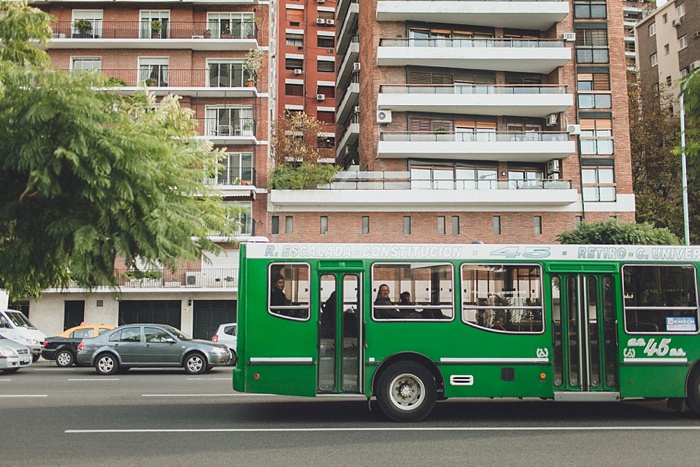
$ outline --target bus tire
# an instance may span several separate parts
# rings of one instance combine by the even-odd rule
[[[378,381],[376,396],[380,407],[385,414],[394,421],[403,422],[414,422],[422,420],[432,411],[436,401],[437,387],[435,379],[431,372],[422,365],[411,361],[405,361],[393,364],[383,372]]]
[[[700,367],[697,367],[691,374],[688,380],[687,396],[686,401],[688,406],[694,413],[696,415],[700,416]]]

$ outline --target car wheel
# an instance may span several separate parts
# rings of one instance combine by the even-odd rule
[[[2,371],[7,374],[11,374],[15,373],[20,369],[18,368],[13,368],[9,369],[6,369]]]
[[[409,361],[394,363],[382,374],[378,382],[377,391],[377,399],[382,410],[387,416],[395,421],[404,422],[411,422],[418,421],[426,417],[432,410],[436,402],[437,386],[434,377],[430,371],[422,365]]]
[[[237,361],[237,355],[235,351],[231,349],[231,355],[232,357],[230,366],[235,366]]]
[[[195,352],[187,356],[185,360],[184,367],[185,371],[189,374],[201,374],[205,372],[207,368],[207,363],[203,355]]]
[[[95,368],[98,374],[105,375],[110,375],[116,373],[118,369],[118,363],[114,355],[107,353],[99,355],[95,361]]]
[[[72,366],[74,362],[74,358],[73,354],[69,351],[64,349],[64,350],[59,351],[56,355],[55,359],[57,366],[62,367],[68,367]]]
[[[700,416],[700,366],[693,371],[688,379],[687,396],[686,400],[687,404],[693,412],[696,415]]]
[[[41,356],[39,355],[41,354],[34,354],[32,357],[32,362],[35,363],[39,360]]]

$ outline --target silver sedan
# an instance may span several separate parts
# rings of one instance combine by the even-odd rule
[[[94,338],[84,339],[78,346],[77,361],[79,366],[94,366],[99,374],[107,375],[125,371],[133,367],[183,367],[188,374],[201,374],[215,366],[224,366],[230,364],[232,356],[227,346],[209,341],[193,339],[172,326],[157,324],[134,324],[119,327]]]

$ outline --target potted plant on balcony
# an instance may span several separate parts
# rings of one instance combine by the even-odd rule
[[[211,29],[206,29],[205,31],[204,29],[203,36],[206,39],[212,38],[211,37],[212,34]]]
[[[151,21],[151,28],[152,38],[158,39],[161,37],[161,33],[163,25],[161,21],[159,20],[155,20]]]
[[[221,38],[224,39],[228,39],[232,38],[232,34],[231,32],[230,25],[226,24],[223,24],[221,30]]]
[[[158,83],[156,79],[154,78],[149,78],[145,80],[145,85],[149,87],[153,87],[157,86]]]
[[[254,86],[259,72],[262,67],[264,56],[264,52],[259,49],[251,49],[248,53],[244,61],[243,66],[244,74],[247,75],[246,82],[246,86]]]
[[[92,33],[93,25],[89,20],[85,19],[76,19],[73,24],[73,28],[78,32],[73,34],[73,37],[86,38],[91,37]]]

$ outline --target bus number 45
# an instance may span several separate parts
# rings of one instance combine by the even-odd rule
[[[657,344],[655,339],[653,338],[648,341],[648,342],[643,352],[648,356],[657,356],[662,357],[667,355],[669,351],[669,347],[668,345],[672,339],[668,338],[661,339],[661,342]]]

